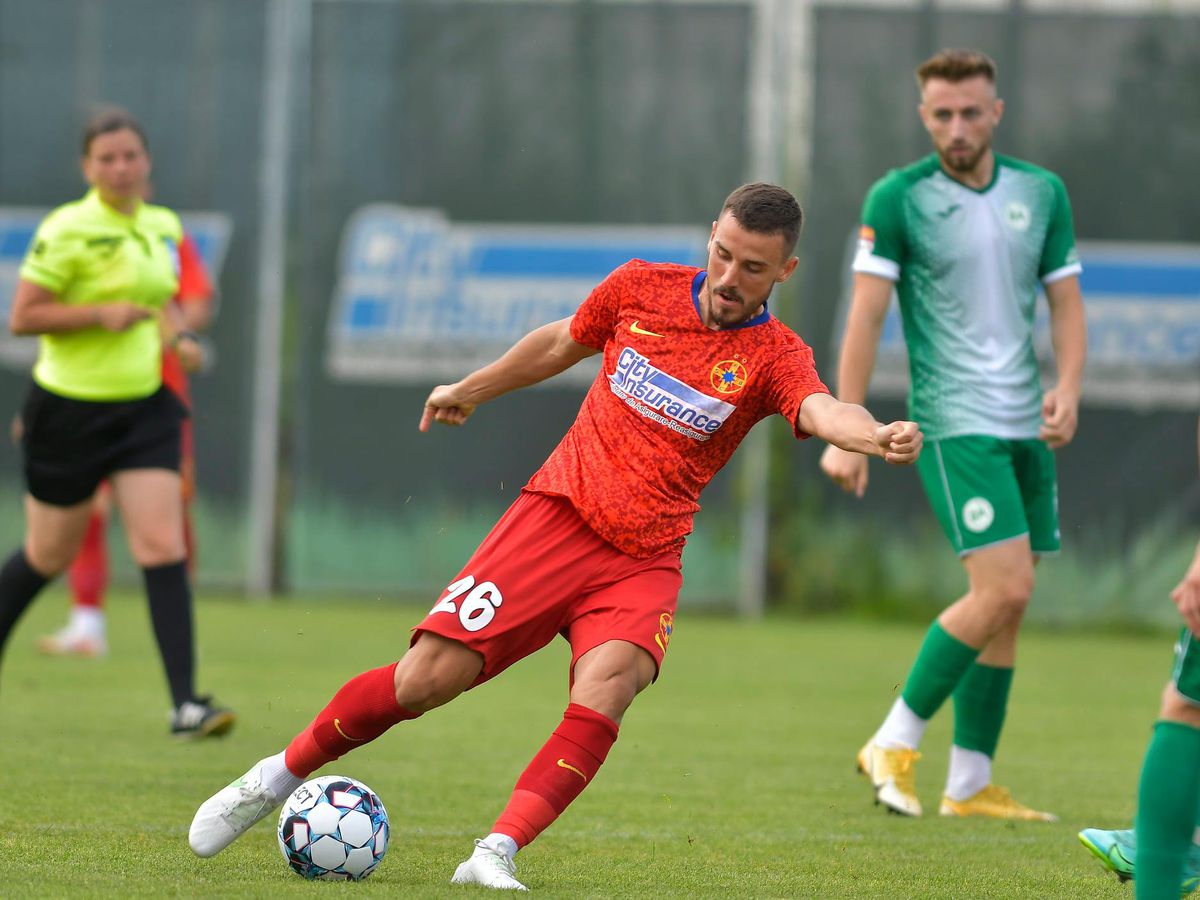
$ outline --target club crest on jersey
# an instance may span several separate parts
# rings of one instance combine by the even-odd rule
[[[610,390],[636,412],[692,439],[706,441],[720,428],[736,407],[722,400],[710,396],[667,374],[650,363],[649,359],[630,347],[625,347],[619,355],[613,373],[609,376]]]
[[[1006,207],[1004,213],[1007,224],[1012,229],[1019,232],[1025,232],[1030,226],[1032,218],[1029,207],[1019,201],[1011,201]]]
[[[673,616],[670,612],[665,612],[660,615],[659,625],[659,629],[655,636],[655,641],[664,652],[671,639],[673,631]]]
[[[741,391],[747,382],[748,372],[744,365],[736,360],[725,360],[714,365],[710,373],[710,379],[714,389],[723,394],[732,394]]]

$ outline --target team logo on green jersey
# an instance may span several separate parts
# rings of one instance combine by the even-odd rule
[[[1005,218],[1009,227],[1016,231],[1023,232],[1027,230],[1031,223],[1031,213],[1029,207],[1025,204],[1019,201],[1010,201],[1005,208]]]

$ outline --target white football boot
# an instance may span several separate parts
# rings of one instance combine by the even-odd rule
[[[484,839],[476,839],[475,844],[476,848],[471,857],[458,866],[451,880],[451,884],[473,884],[495,889],[525,891],[529,889],[515,878],[516,867],[513,859],[500,848],[487,843]]]
[[[99,658],[107,655],[108,649],[103,628],[96,631],[89,631],[76,627],[72,624],[65,627],[52,634],[39,638],[36,647],[42,654],[52,656],[75,656],[87,658]]]
[[[225,848],[254,824],[271,813],[283,801],[262,782],[262,765],[272,758],[268,757],[251,767],[249,771],[203,803],[196,812],[189,831],[189,842],[193,851],[200,857],[211,857]]]

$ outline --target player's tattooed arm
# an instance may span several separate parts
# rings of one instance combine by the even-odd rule
[[[419,430],[425,432],[435,422],[450,425],[462,425],[480,404],[517,389],[538,383],[564,371],[582,360],[599,352],[594,348],[577,343],[570,334],[571,316],[540,327],[525,335],[499,359],[471,373],[459,382],[435,387],[425,402]]]
[[[882,457],[888,463],[900,465],[913,464],[919,455],[923,440],[923,436],[916,422],[898,421],[886,424],[879,423],[863,406],[838,401],[825,393],[814,393],[805,398],[801,405],[798,423],[802,430],[821,438],[842,449],[856,453]]]

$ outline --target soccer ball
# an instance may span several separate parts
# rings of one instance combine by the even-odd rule
[[[280,814],[277,836],[280,850],[292,870],[307,879],[344,880],[360,880],[368,876],[381,861],[387,849],[390,829],[386,810],[376,794],[364,784],[348,777],[333,775],[308,780],[289,796]]]

